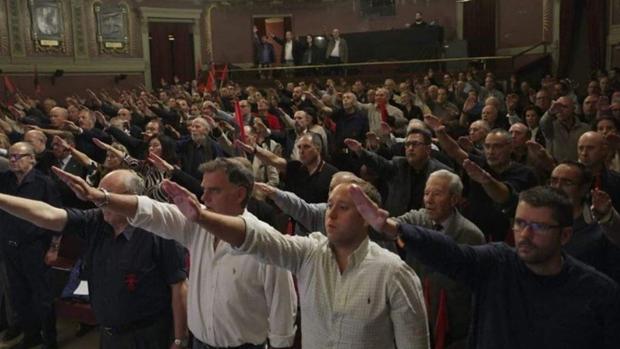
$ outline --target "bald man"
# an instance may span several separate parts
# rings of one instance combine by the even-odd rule
[[[101,326],[101,349],[128,349],[147,348],[162,349],[187,347],[186,283],[187,273],[184,267],[184,249],[172,240],[165,240],[141,229],[130,226],[125,217],[110,211],[103,205],[91,210],[65,209],[56,208],[37,198],[29,196],[28,200],[12,195],[0,194],[0,217],[7,217],[45,231],[77,234],[88,245],[83,261],[80,277],[88,282],[91,303],[97,320]],[[144,181],[130,170],[118,170],[110,173],[101,180],[99,188],[102,192],[140,194],[144,188]],[[25,232],[17,231],[15,237],[25,236]],[[170,329],[174,327],[174,338]]]
[[[610,195],[613,207],[620,211],[620,173],[610,170],[607,165],[607,161],[610,149],[605,137],[599,132],[589,131],[582,134],[578,141],[578,160],[591,171],[594,178],[593,188],[602,190]]]
[[[0,211],[0,248],[4,257],[13,308],[17,316],[17,324],[25,332],[19,348],[24,348],[43,343],[49,348],[56,348],[56,325],[50,281],[49,268],[44,262],[44,256],[50,245],[51,235],[46,230],[26,221]],[[36,161],[34,148],[29,142],[19,142],[10,146],[8,154],[10,171],[0,173],[0,193],[26,198],[44,201],[54,206],[60,206],[61,198],[52,180],[47,176],[35,168]]]

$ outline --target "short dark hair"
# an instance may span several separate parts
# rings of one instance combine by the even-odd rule
[[[241,162],[233,158],[217,158],[201,165],[200,164],[199,171],[204,174],[214,172],[218,170],[223,170],[228,177],[229,182],[235,185],[240,186],[246,189],[246,196],[242,204],[246,206],[252,194],[254,182],[254,177],[252,172]]]
[[[524,191],[519,194],[519,202],[524,202],[534,207],[539,208],[546,207],[552,209],[552,218],[557,221],[560,227],[571,227],[573,224],[573,207],[569,198],[564,192],[558,189],[547,186],[537,186]]]
[[[613,124],[617,131],[620,131],[620,121],[616,118],[610,115],[602,115],[598,117],[594,123],[593,128],[594,131],[597,131],[599,122],[603,120],[607,120],[613,123]]]
[[[407,132],[407,136],[411,135],[412,134],[418,134],[423,136],[424,142],[424,143],[428,145],[431,144],[432,140],[432,138],[431,133],[425,130],[416,128],[412,128]]]
[[[530,111],[534,111],[538,117],[540,119],[543,114],[543,113],[540,108],[534,105],[529,105],[523,109],[523,114],[525,117],[526,112],[532,110]]]
[[[571,160],[567,160],[559,163],[556,167],[562,165],[570,166],[579,170],[581,178],[580,179],[580,185],[585,185],[590,186],[594,178],[594,177],[590,169],[583,164],[576,161]]]

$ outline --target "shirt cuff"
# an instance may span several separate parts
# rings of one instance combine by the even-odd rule
[[[288,348],[293,346],[295,337],[295,336],[294,332],[292,335],[284,336],[269,334],[269,343],[271,347],[280,348]]]
[[[137,196],[137,205],[136,214],[132,217],[127,217],[127,220],[130,226],[138,226],[148,220],[152,217],[153,206],[152,201],[145,196]]]

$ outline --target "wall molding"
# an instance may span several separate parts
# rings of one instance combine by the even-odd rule
[[[526,50],[532,46],[522,46],[520,47],[502,48],[496,49],[496,55],[501,56],[511,56],[516,55],[525,50]],[[544,54],[544,48],[543,46],[539,46],[532,50],[527,53],[528,54]],[[547,52],[548,54],[550,51],[550,46],[552,45],[548,45]],[[537,43],[532,44],[533,45]]]
[[[123,73],[139,73],[141,74],[145,72],[145,64],[143,58],[123,59],[115,59],[113,62],[108,59],[92,59],[87,62],[76,62],[72,59],[55,59],[46,58],[42,59],[20,59],[19,62],[11,62],[7,60],[0,60],[0,68],[4,73],[15,74],[25,73],[26,74],[33,74],[35,64],[37,67],[37,71],[41,74],[52,73],[59,69],[64,71],[65,74],[80,73],[114,73],[118,74]]]

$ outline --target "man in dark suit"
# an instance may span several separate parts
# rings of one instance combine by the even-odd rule
[[[304,44],[298,40],[300,39],[294,37],[293,33],[290,31],[286,31],[284,39],[278,37],[273,34],[270,34],[271,38],[277,43],[282,46],[281,57],[280,61],[282,65],[297,65],[301,64],[301,59],[303,54],[304,48]]]
[[[65,171],[77,176],[84,178],[86,174],[86,170],[82,164],[73,157],[70,148],[65,147],[65,143],[75,148],[75,139],[71,133],[63,133],[54,137],[52,143],[51,151],[55,159],[55,163],[54,165]],[[85,203],[77,198],[71,189],[58,179],[56,175],[52,173],[50,176],[56,183],[61,195],[61,199],[63,203],[63,207],[80,208],[86,208]]]
[[[429,175],[433,172],[440,169],[451,170],[448,166],[431,157],[431,136],[429,132],[419,129],[411,129],[408,133],[405,143],[405,157],[398,156],[388,160],[370,151],[363,149],[361,143],[353,139],[345,139],[345,143],[349,149],[360,157],[361,162],[376,173],[381,174],[381,178],[388,187],[388,194],[384,202],[384,206],[389,213],[394,216],[402,214],[412,209],[419,209],[423,206],[424,187]]]
[[[478,245],[485,243],[484,235],[477,226],[467,219],[458,211],[457,206],[462,197],[463,184],[458,175],[445,170],[439,170],[430,174],[425,186],[424,201],[424,208],[417,210],[412,210],[395,218],[396,222],[423,226],[434,229],[443,233],[459,244]],[[467,287],[440,273],[420,263],[414,256],[407,254],[406,261],[418,274],[423,282],[429,302],[427,310],[432,337],[436,342],[442,336],[440,326],[435,326],[442,317],[447,321],[447,328],[444,337],[446,348],[466,348],[471,306],[471,292]]]

